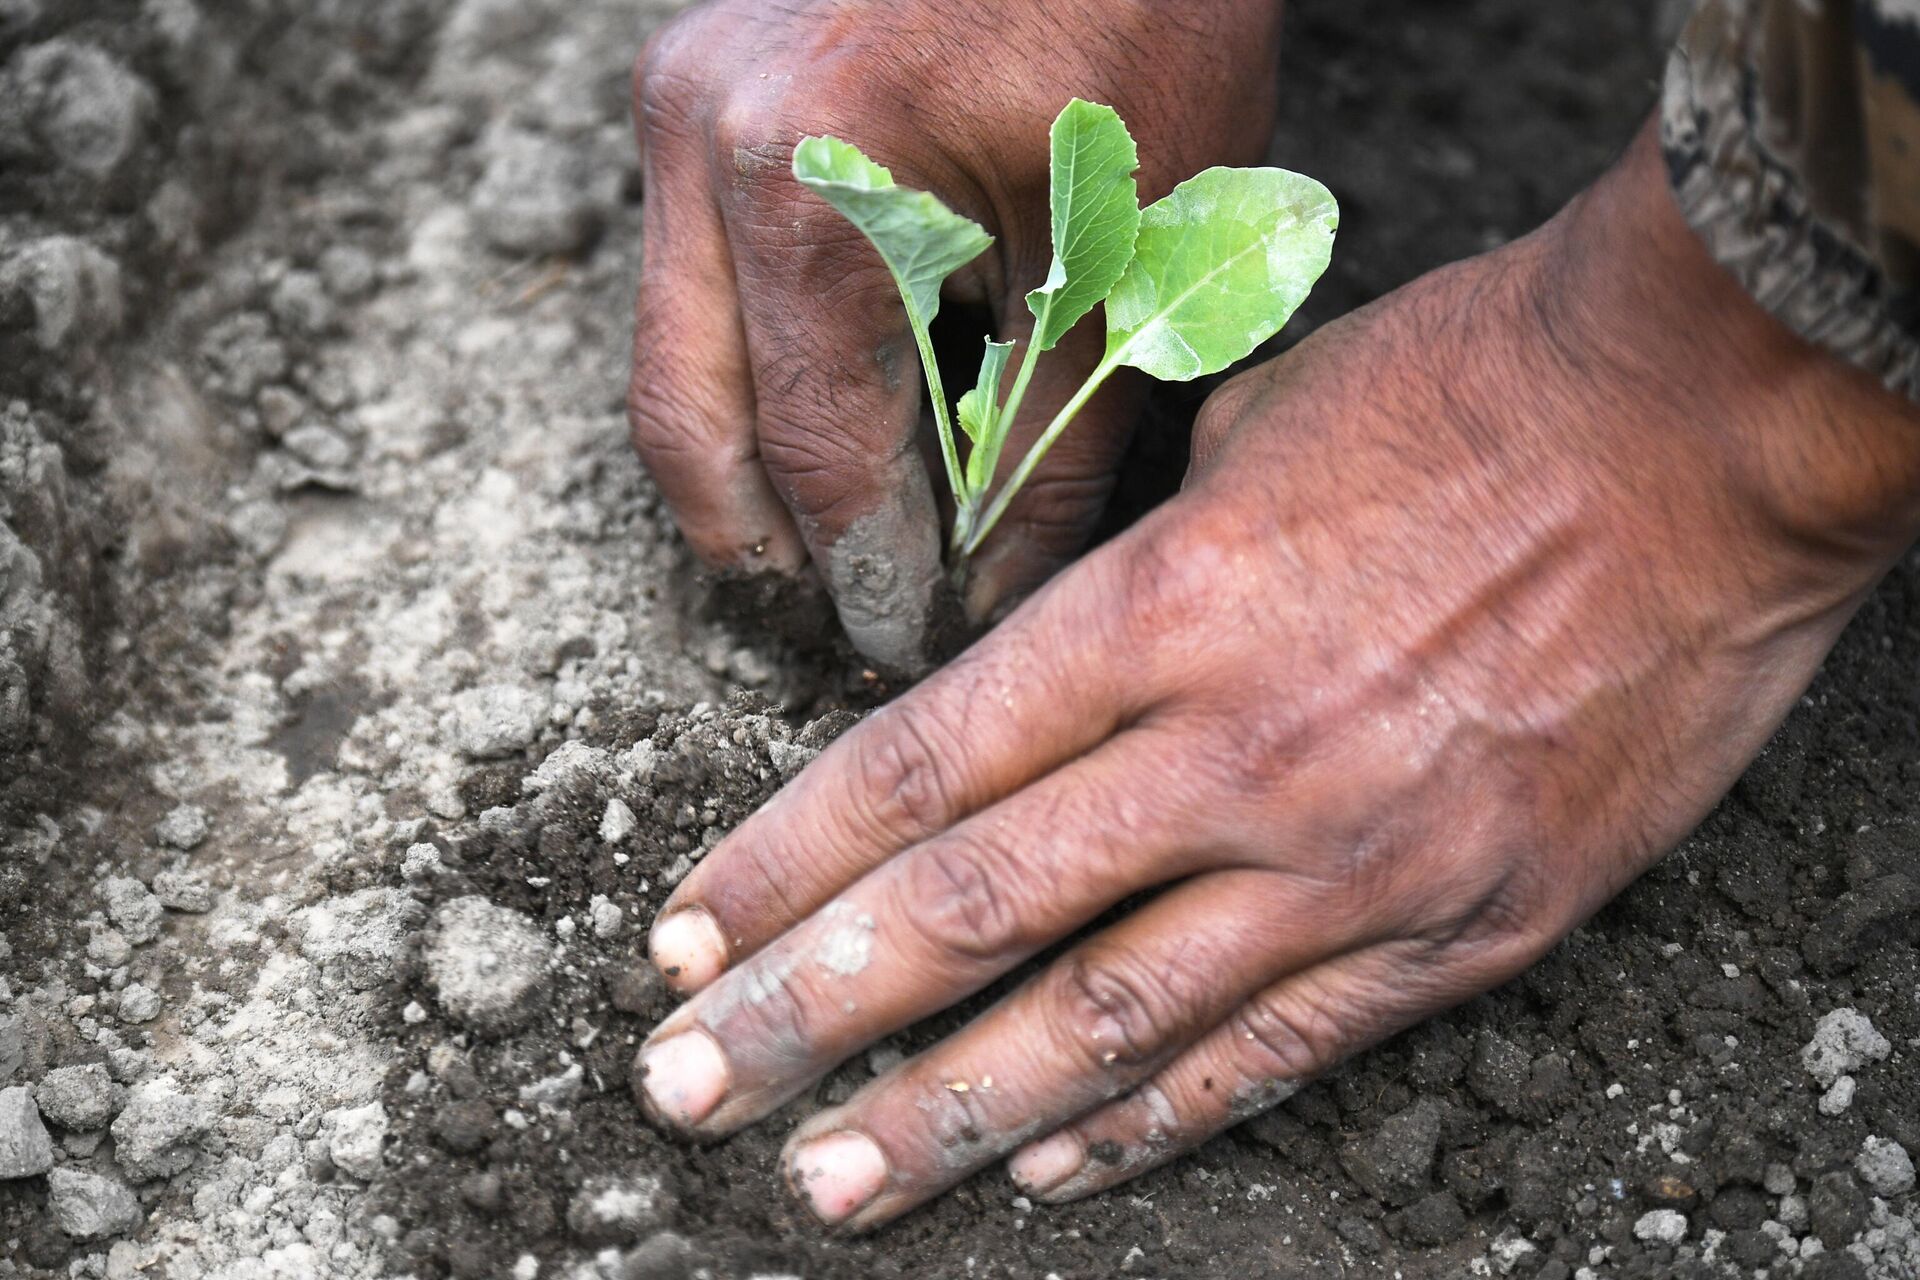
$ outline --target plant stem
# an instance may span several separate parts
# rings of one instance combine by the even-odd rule
[[[973,495],[956,495],[956,506],[954,524],[949,543],[949,552],[956,560],[956,570],[964,566],[964,554],[963,549],[975,523],[979,510],[977,498]]]
[[[990,456],[984,471],[988,485],[997,466],[999,449],[1010,434],[1041,354],[1038,337],[1044,330],[1052,304],[1050,296],[1042,305],[1042,309],[1028,338],[1026,349],[1014,383],[1004,404],[999,411],[1001,430],[997,432]]]
[[[983,479],[980,491],[974,492],[967,481],[955,489],[956,515],[950,550],[958,562],[958,572],[964,573],[964,547],[980,513],[981,505],[997,467],[999,454],[1008,436],[1036,366],[1040,349],[1030,336],[1022,364],[1006,401],[994,409],[995,428],[985,441],[975,443],[974,450],[985,453],[979,464]],[[974,469],[974,459],[969,457],[965,474],[970,476]],[[1045,322],[1044,312],[1035,327],[1036,335]]]
[[[1037,365],[1041,350],[1036,338],[1043,331],[1051,305],[1049,297],[1030,334],[1021,365],[1005,402],[996,409],[997,428],[989,443],[974,446],[988,452],[982,464],[983,485],[980,493],[956,491],[957,512],[950,549],[958,564],[958,572],[963,574],[967,553],[965,549],[980,514],[981,503],[997,469],[999,453],[1010,433]]]
[[[971,558],[1007,512],[1013,498],[1026,482],[1071,421],[1121,364],[1111,352],[1051,422],[1029,450],[977,525],[971,531],[961,550],[962,558]]]
[[[928,327],[913,311],[909,302],[910,318],[932,403],[942,454],[950,489],[961,508],[972,505],[965,487],[965,477],[959,459],[953,427],[936,356],[932,346]]]

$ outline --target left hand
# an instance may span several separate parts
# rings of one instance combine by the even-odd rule
[[[1055,581],[961,659],[848,734],[696,868],[655,923],[652,957],[691,999],[642,1048],[636,1084],[656,1119],[710,1137],[762,1118],[867,1044],[973,993],[1138,893],[1158,891],[1137,910],[1078,943],[976,1021],[800,1126],[784,1154],[788,1180],[827,1224],[881,1224],[1003,1156],[1028,1195],[1062,1201],[1118,1184],[1284,1097],[1349,1053],[1517,974],[1638,874],[1700,819],[1784,716],[1870,584],[1920,527],[1920,414],[1763,314],[1711,261],[1679,219],[1649,136],[1617,171],[1535,237],[1422,280],[1221,390],[1203,412],[1187,492]]]
[[[1195,167],[1256,163],[1269,141],[1276,88],[1280,4],[1255,0],[1187,0],[1175,18],[1164,5],[1067,0],[705,0],[658,31],[636,67],[634,96],[647,202],[629,407],[632,436],[692,548],[710,567],[729,573],[820,576],[855,647],[878,663],[908,674],[923,671],[943,575],[941,518],[918,443],[923,390],[916,352],[896,286],[875,250],[827,203],[803,189],[790,173],[794,144],[811,133],[852,139],[906,185],[934,192],[996,237],[997,244],[947,281],[948,298],[988,304],[1002,338],[1025,341],[1033,325],[1024,290],[1045,280],[1051,259],[1049,120],[1076,94],[1108,104],[1137,124],[1143,197],[1156,200]],[[1047,456],[971,566],[966,604],[979,618],[1028,593],[1079,552],[1101,516],[1139,409],[1140,380],[1117,375],[1076,419],[1074,432]],[[1039,368],[1003,456],[1007,473],[1102,358],[1104,329],[1080,324]]]

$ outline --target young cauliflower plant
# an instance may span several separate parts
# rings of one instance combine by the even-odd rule
[[[851,144],[831,137],[806,137],[795,150],[793,174],[855,225],[878,250],[898,285],[920,353],[957,515],[950,544],[957,574],[990,535],[1017,493],[1085,404],[1116,370],[1129,366],[1166,381],[1186,381],[1224,370],[1282,328],[1328,265],[1338,221],[1337,204],[1324,185],[1308,177],[1276,168],[1206,169],[1143,210],[1137,197],[1137,145],[1112,108],[1075,98],[1051,126],[1051,209],[1053,260],[1046,280],[1026,296],[1035,324],[1011,387],[1002,400],[1001,386],[1015,344],[988,339],[977,382],[950,411],[929,335],[945,280],[992,245],[992,236],[927,193],[905,188]],[[1082,386],[1058,412],[989,501],[1005,445],[1040,357],[1103,302],[1107,332],[1106,353]],[[963,464],[952,422],[955,417],[970,446]]]

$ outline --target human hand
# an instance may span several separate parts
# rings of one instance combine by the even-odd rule
[[[1279,5],[1210,0],[1178,8],[1078,0],[1042,5],[966,0],[808,0],[771,6],[750,0],[712,0],[656,34],[635,70],[635,104],[647,201],[630,404],[632,435],[693,548],[709,566],[739,572],[819,572],[855,645],[878,662],[917,670],[942,559],[938,509],[916,441],[921,400],[915,350],[896,290],[877,254],[837,213],[792,180],[791,150],[801,136],[829,132],[854,142],[908,185],[932,191],[998,236],[996,248],[950,282],[960,297],[990,306],[1002,337],[1024,340],[1032,325],[1024,294],[1044,282],[1052,253],[1048,212],[1048,124],[1072,95],[1101,100],[1132,121],[1148,165],[1140,176],[1143,199],[1156,199],[1195,169],[1252,162],[1264,152],[1271,127]],[[1120,378],[1094,401],[1024,490],[990,549],[975,559],[968,602],[977,617],[1032,589],[1080,550],[1106,498],[1137,407],[1138,389]],[[1099,361],[1104,335],[1091,323],[1069,335],[1037,375],[1005,455],[1008,470]]]
[[[1205,408],[1184,494],[1056,580],[962,658],[848,734],[695,868],[655,922],[651,954],[677,988],[699,993],[658,1027],[636,1062],[636,1088],[656,1119],[693,1135],[720,1135],[761,1118],[875,1039],[950,1005],[1140,893],[1157,895],[1073,946],[973,1023],[799,1126],[783,1155],[788,1180],[824,1222],[859,1229],[882,1223],[1007,1155],[1025,1193],[1056,1203],[1118,1184],[1277,1101],[1348,1054],[1518,973],[1643,870],[1701,817],[1781,720],[1870,585],[1920,528],[1920,412],[1778,326],[1708,259],[1674,210],[1650,134],[1615,172],[1535,237],[1428,277],[1228,385]]]

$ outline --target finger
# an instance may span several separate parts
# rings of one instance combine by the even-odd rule
[[[1241,1007],[1225,1023],[1130,1092],[1017,1152],[1008,1162],[1008,1173],[1023,1193],[1050,1203],[1063,1203],[1117,1186],[1196,1148],[1215,1135],[1281,1103],[1344,1058],[1471,994],[1471,989],[1457,991],[1419,960],[1424,948],[1407,944],[1387,944],[1333,960],[1274,984]]]
[[[933,1049],[867,1086],[845,1105],[816,1115],[797,1130],[783,1156],[789,1183],[825,1223],[865,1229],[895,1217],[1026,1142],[1131,1089],[1220,1021],[1275,973],[1302,969],[1358,944],[1361,922],[1329,914],[1326,895],[1299,892],[1288,878],[1262,872],[1228,872],[1187,881],[1069,953],[993,1010]]]
[[[969,565],[965,602],[970,618],[987,622],[1001,616],[1083,552],[1111,496],[1117,473],[1144,401],[1143,386],[1132,374],[1122,370],[1085,405],[1015,497],[1006,514]],[[1081,387],[1104,353],[1105,333],[1097,318],[1090,316],[1041,357],[1000,460],[993,494],[1003,484],[1050,422]],[[1034,322],[1021,297],[1013,297],[1002,322],[1002,336],[1021,341],[1021,359]]]
[[[725,218],[739,276],[744,324],[756,395],[759,447],[773,484],[785,501],[855,647],[879,664],[916,674],[927,666],[926,642],[943,568],[940,519],[917,439],[921,401],[917,348],[894,282],[879,254],[854,226],[792,178],[789,141],[774,142],[750,124],[721,139],[719,163],[729,166]]]
[[[1193,870],[1193,856],[1184,839],[1202,807],[1175,785],[1150,798],[1139,795],[1138,781],[1170,753],[1166,733],[1141,730],[1123,735],[954,828],[892,859],[696,997],[659,1027],[640,1053],[642,1101],[665,1123],[712,1137],[763,1117],[844,1060],[884,1036],[957,1002],[1129,895]],[[694,1049],[670,1043],[688,1035],[706,1041]]]
[[[940,832],[1107,739],[1120,724],[1144,712],[1150,695],[1145,683],[1106,654],[1113,641],[1099,630],[1095,602],[1110,599],[1118,587],[1112,561],[1093,562],[926,682],[848,733],[699,863],[663,907],[649,942],[653,961],[677,991],[696,991],[809,915],[885,859]]]
[[[631,436],[691,548],[706,564],[718,568],[795,572],[807,564],[804,546],[762,463],[754,423],[753,389],[731,258],[708,176],[706,130],[699,117],[698,87],[660,71],[649,72],[645,55],[635,76],[636,129],[643,141],[646,200],[628,411]]]

